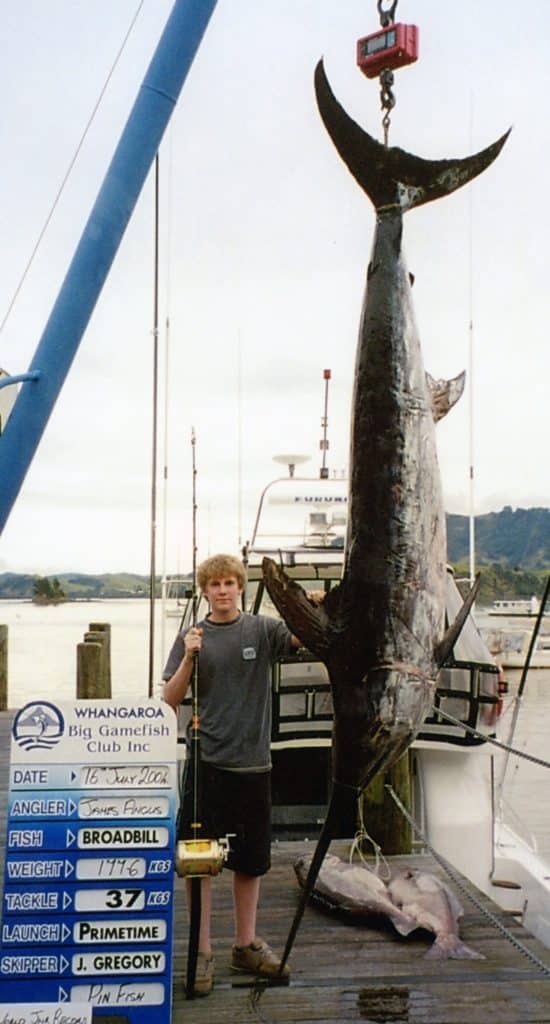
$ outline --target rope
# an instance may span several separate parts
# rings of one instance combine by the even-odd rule
[[[524,752],[510,746],[473,728],[437,707],[432,706],[431,710],[453,724],[463,729],[467,732],[489,743],[514,755],[546,768],[550,768],[550,762]]]
[[[435,851],[407,810],[404,806],[391,785],[386,784],[385,787],[399,809],[422,842],[437,862],[449,876],[453,882],[458,888],[508,941],[525,956],[546,975],[550,978],[550,967],[542,961],[515,937],[501,921],[479,901],[470,888],[466,886],[459,874],[447,860]]]
[[[58,204],[94,119],[122,54],[145,1],[141,0],[132,19],[96,102],[71,160],[59,187],[50,210],[42,227],[12,297],[5,314],[0,324],[0,333],[2,332],[22,288]]]
[[[369,842],[373,849],[375,857],[375,862],[374,873],[385,881],[388,881],[391,877],[391,869],[381,847],[371,835],[367,832],[364,822],[364,817],[363,812],[364,802],[362,798],[365,790],[361,790],[357,798],[357,811],[359,828],[355,834],[349,854],[349,862],[351,865],[356,854],[362,863],[368,870],[372,870],[368,865],[361,848],[363,842]],[[381,864],[384,868],[384,874],[381,873]]]

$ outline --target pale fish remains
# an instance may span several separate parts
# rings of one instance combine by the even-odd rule
[[[366,866],[359,864],[351,864],[333,855],[327,855],[320,870],[312,895],[313,902],[330,911],[338,911],[356,923],[376,913],[387,917],[400,935],[406,936],[417,929],[421,928],[434,934],[435,940],[426,954],[426,958],[479,959],[485,958],[461,940],[459,934],[459,922],[463,916],[463,908],[449,887],[434,875],[428,872],[412,868],[402,870],[386,885],[383,880]],[[302,857],[293,866],[300,885],[304,888],[312,857]]]

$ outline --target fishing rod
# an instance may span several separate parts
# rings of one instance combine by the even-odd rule
[[[219,874],[229,852],[229,837],[218,840],[201,838],[200,833],[202,828],[199,773],[200,769],[200,719],[199,696],[199,653],[195,652],[191,680],[191,693],[192,701],[189,737],[190,743],[189,757],[193,787],[192,804],[191,839],[178,841],[176,851],[176,870],[179,876],[190,880],[190,919],[187,966],[186,999],[193,999],[195,995],[195,986],[201,919],[201,888],[202,878]],[[192,628],[196,628],[198,615],[197,558],[196,437],[193,427],[191,434],[192,468]]]

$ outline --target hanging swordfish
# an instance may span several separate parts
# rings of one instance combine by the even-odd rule
[[[455,621],[445,630],[446,554],[445,517],[435,443],[435,422],[460,396],[464,379],[436,383],[425,373],[411,299],[411,284],[402,250],[403,213],[414,207],[449,194],[482,172],[499,154],[507,135],[481,152],[466,159],[431,161],[377,143],[348,116],[332,94],[321,60],[315,71],[315,88],[320,115],[341,157],[376,208],[376,227],[359,330],[352,411],[347,533],[343,577],[320,606],[313,607],[302,589],[272,560],[264,558],[263,573],[269,594],[291,630],[328,667],[334,706],[331,802],[282,960],[286,962],[306,903],[342,811],[380,770],[390,767],[412,742],[432,703],[438,670],[452,649],[476,595],[473,587]]]

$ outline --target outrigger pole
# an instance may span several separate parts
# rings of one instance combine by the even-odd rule
[[[11,382],[23,381],[21,389],[0,438],[0,532],[2,531],[17,497],[101,291],[185,80],[216,4],[216,0],[176,0],[148,69],[62,286],[27,374],[18,374]]]

